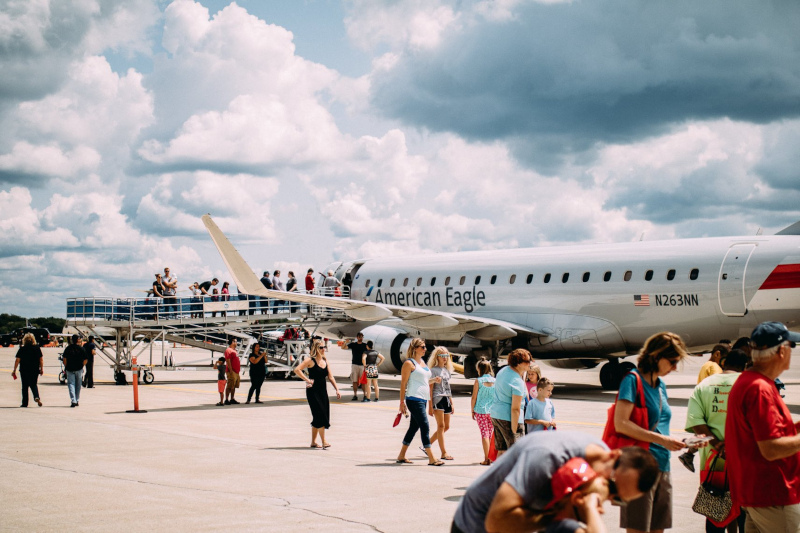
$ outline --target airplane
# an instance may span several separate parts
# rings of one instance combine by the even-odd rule
[[[354,337],[359,330],[386,356],[380,372],[399,373],[411,337],[418,336],[464,356],[464,375],[472,378],[478,357],[487,356],[496,361],[500,352],[520,347],[529,350],[537,360],[558,368],[592,368],[605,361],[599,372],[603,389],[617,389],[623,376],[635,365],[622,359],[636,353],[651,334],[666,330],[678,333],[692,351],[707,349],[721,340],[747,336],[758,323],[769,320],[784,322],[792,330],[800,329],[800,221],[772,236],[719,237],[431,254],[337,262],[328,267],[346,290],[343,297],[273,291],[266,288],[208,214],[203,221],[239,289],[246,293],[340,310],[340,315],[321,326],[320,331],[332,338]]]

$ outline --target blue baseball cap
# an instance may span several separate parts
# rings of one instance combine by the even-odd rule
[[[780,345],[786,341],[790,342],[793,349],[800,340],[800,334],[790,331],[784,324],[777,322],[765,322],[758,325],[751,334],[751,346],[755,349],[765,349]]]

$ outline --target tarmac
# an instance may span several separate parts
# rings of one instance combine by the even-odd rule
[[[147,413],[133,413],[133,387],[113,385],[111,368],[96,363],[96,388],[82,390],[80,406],[71,409],[66,386],[58,383],[60,348],[45,348],[45,374],[39,381],[43,407],[20,408],[20,382],[10,378],[16,348],[0,349],[0,405],[1,531],[227,531],[447,532],[463,491],[488,467],[477,464],[483,459],[478,427],[469,415],[471,380],[454,378],[455,412],[446,440],[448,452],[456,459],[442,467],[429,467],[416,439],[409,453],[412,465],[394,464],[408,422],[391,427],[398,409],[398,377],[382,375],[380,403],[352,402],[348,353],[333,346],[329,355],[343,398],[338,401],[330,384],[332,426],[327,433],[330,449],[310,449],[310,416],[302,382],[295,380],[267,380],[262,390],[262,404],[244,405],[249,384],[246,375],[236,396],[242,405],[217,407],[216,373],[209,371],[155,371],[155,384],[139,387],[140,408]],[[581,371],[561,370],[542,365],[543,374],[557,383],[553,396],[559,430],[581,431],[600,437],[614,393],[600,389],[597,369]],[[698,487],[698,474],[692,474],[672,455],[674,493],[673,532],[703,531],[704,519],[690,510]],[[666,379],[671,400],[673,436],[685,437],[686,404],[704,358],[692,358]],[[786,400],[794,414],[800,414],[800,371],[793,369],[781,376],[786,384]],[[606,504],[604,518],[609,531],[618,531],[618,509]],[[198,350],[186,349],[187,354],[197,356]]]

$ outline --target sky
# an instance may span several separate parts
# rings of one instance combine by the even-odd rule
[[[320,270],[333,261],[437,252],[764,233],[773,233],[800,219],[800,3],[784,1],[477,0],[0,0],[0,312],[31,316],[65,316],[67,297],[141,297],[156,273],[169,265],[184,293],[193,281],[230,279],[199,217],[209,212],[255,270]]]

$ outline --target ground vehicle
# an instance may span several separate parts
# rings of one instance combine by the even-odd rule
[[[18,328],[10,333],[0,335],[0,345],[7,347],[11,345],[17,345],[21,344],[22,339],[26,333],[33,333],[36,339],[36,341],[40,346],[48,344],[51,342],[51,336],[49,331],[45,328],[40,328],[24,327],[22,328]]]

